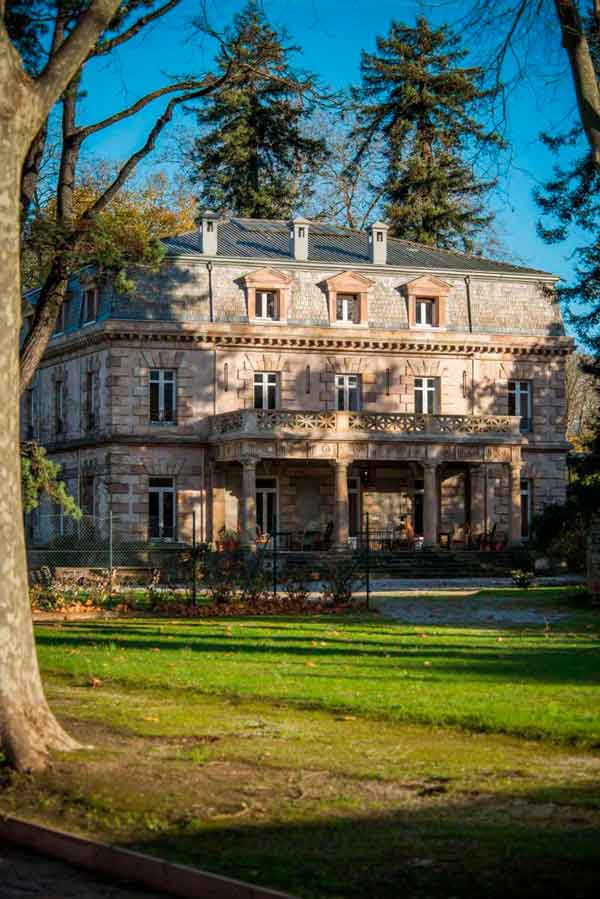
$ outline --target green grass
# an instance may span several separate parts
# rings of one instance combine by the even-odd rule
[[[109,622],[74,622],[36,628],[39,654],[43,671],[70,677],[78,684],[97,677],[105,684],[150,689],[172,688],[185,692],[259,698],[394,721],[456,727],[475,732],[501,733],[575,743],[584,746],[600,746],[600,641],[598,617],[578,613],[576,624],[567,619],[560,627],[511,628],[410,626],[375,616],[340,616],[293,618],[198,619],[183,621],[132,619]],[[557,599],[557,592],[509,591],[503,597],[535,604]]]
[[[464,626],[410,625],[375,615],[286,618],[168,620],[146,618],[39,625],[36,630],[47,695],[56,714],[87,749],[56,758],[44,774],[0,779],[0,810],[288,892],[305,899],[398,899],[519,899],[566,895],[580,899],[595,897],[599,875],[600,795],[600,736],[600,618],[566,590],[483,591],[477,596],[429,597],[423,601],[423,618],[451,607],[464,615]],[[525,627],[466,626],[484,602],[506,612],[535,610],[534,623]],[[396,613],[415,605],[415,597],[385,597]]]

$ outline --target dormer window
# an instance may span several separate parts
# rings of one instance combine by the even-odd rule
[[[360,320],[359,297],[355,294],[337,294],[336,299],[336,320],[341,322],[358,323]]]
[[[84,290],[82,308],[82,324],[87,325],[93,323],[97,320],[98,308],[98,293],[96,287],[91,287]]]
[[[255,296],[255,317],[258,319],[275,320],[279,317],[277,313],[278,307],[278,294],[274,291],[263,291],[257,290]]]
[[[420,326],[428,327],[432,327],[437,324],[436,305],[436,300],[427,298],[416,298],[416,324]]]

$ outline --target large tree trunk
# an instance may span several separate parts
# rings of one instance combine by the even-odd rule
[[[10,764],[19,770],[30,770],[45,766],[49,748],[70,749],[78,745],[61,728],[50,711],[44,696],[37,660],[29,604],[20,481],[19,424],[19,333],[21,321],[19,239],[19,207],[21,163],[27,150],[26,136],[20,141],[19,154],[15,154],[15,137],[0,111],[0,194],[4,200],[0,207],[0,383],[0,486],[0,656],[2,663],[0,682],[0,748]]]

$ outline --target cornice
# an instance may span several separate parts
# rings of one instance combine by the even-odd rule
[[[484,356],[513,356],[540,357],[565,356],[572,352],[574,342],[570,337],[531,338],[508,335],[458,335],[454,337],[447,332],[429,335],[427,340],[423,333],[395,332],[397,336],[388,336],[381,332],[353,333],[346,331],[322,328],[318,334],[311,335],[309,327],[295,333],[289,326],[284,332],[255,331],[251,326],[213,325],[192,328],[184,326],[173,328],[171,323],[130,323],[113,320],[104,323],[102,328],[66,336],[56,345],[47,348],[44,358],[45,362],[79,352],[95,350],[117,344],[141,347],[156,344],[173,344],[192,349],[263,349],[321,353],[326,352],[393,354],[450,354]]]

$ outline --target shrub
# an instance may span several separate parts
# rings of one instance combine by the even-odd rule
[[[528,589],[533,582],[534,578],[533,572],[520,569],[511,571],[511,576],[514,584],[518,587],[524,589]]]
[[[348,558],[337,558],[330,562],[324,573],[324,598],[335,605],[348,605],[352,602],[353,593],[359,581],[355,562]]]
[[[308,577],[306,571],[300,568],[286,570],[282,579],[282,584],[283,590],[287,595],[290,602],[303,606],[307,602],[310,592],[308,586]]]

